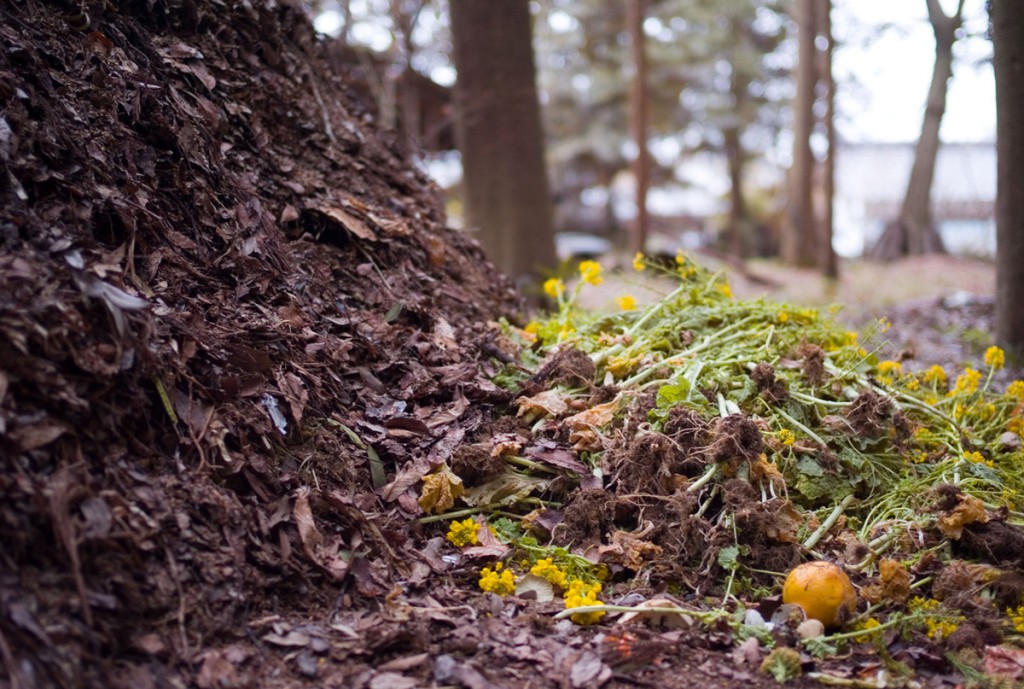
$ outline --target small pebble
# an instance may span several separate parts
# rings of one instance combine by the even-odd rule
[[[1001,449],[1005,452],[1015,452],[1021,449],[1022,445],[1022,439],[1015,433],[1008,431],[1002,434],[999,440]]]
[[[816,619],[807,619],[797,627],[797,634],[800,639],[804,640],[823,636],[825,632],[825,628],[823,623]]]

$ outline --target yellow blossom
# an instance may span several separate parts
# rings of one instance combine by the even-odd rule
[[[795,433],[789,429],[784,428],[779,431],[777,435],[778,439],[784,446],[789,447],[793,445],[796,439]]]
[[[644,256],[642,252],[637,252],[634,256],[632,264],[633,268],[637,271],[641,271],[645,270],[646,264],[644,260]]]
[[[972,368],[966,367],[963,374],[958,375],[954,388],[949,393],[951,396],[961,392],[972,393],[977,391],[981,376],[980,372]]]
[[[1024,604],[1015,609],[1007,608],[1006,613],[1015,631],[1019,633],[1024,633]]]
[[[1005,352],[997,346],[991,346],[986,351],[984,355],[984,363],[989,366],[995,369],[999,369],[1003,367],[1005,363]]]
[[[939,365],[933,365],[922,374],[922,380],[927,383],[937,383],[944,386],[947,381],[946,373],[943,367]]]
[[[871,617],[865,621],[859,623],[855,626],[855,630],[865,632],[865,633],[854,636],[853,640],[858,643],[864,643],[870,641],[873,635],[870,631],[882,625],[880,621],[873,617]]]
[[[552,558],[544,558],[537,561],[537,563],[530,569],[530,573],[545,579],[552,584],[561,588],[566,588],[566,574],[554,563]]]
[[[589,585],[579,579],[574,579],[569,582],[569,586],[564,595],[566,609],[595,605],[602,603],[597,597],[603,588],[600,583]],[[591,624],[600,620],[605,615],[604,610],[586,613],[579,613],[571,615],[572,622],[583,625]]]
[[[788,321],[789,317],[788,313],[784,310],[780,310],[776,316],[776,320],[780,323],[784,323]]]
[[[722,283],[716,286],[716,288],[721,294],[727,298],[733,298],[733,293],[729,284],[727,283]]]
[[[920,382],[915,378],[909,378],[906,382],[906,388],[909,390],[914,391],[918,390],[920,386]]]
[[[586,260],[579,263],[579,271],[582,279],[588,283],[596,286],[603,283],[603,278],[601,274],[602,268],[598,262],[590,260]]]
[[[898,375],[902,373],[902,366],[900,362],[891,360],[880,361],[877,368],[880,375],[889,375],[893,374]]]
[[[946,639],[960,626],[956,621],[931,618],[926,619],[927,637],[939,640]]]
[[[850,345],[857,344],[858,340],[858,333],[854,331],[847,331],[845,334],[845,344]]]
[[[546,295],[553,299],[560,297],[565,292],[565,284],[560,278],[550,278],[543,283],[543,290]]]
[[[620,309],[624,311],[630,311],[636,309],[637,305],[636,299],[632,295],[626,294],[619,297],[615,300]]]
[[[1015,380],[1008,386],[1005,392],[1005,396],[1020,401],[1024,401],[1024,381]]]
[[[964,453],[963,458],[967,461],[975,463],[984,463],[985,461],[984,456],[980,453],[976,451],[969,451]]]
[[[686,262],[686,256],[682,250],[677,250],[676,254],[675,259],[676,264],[680,266],[684,265]]]
[[[1006,426],[1006,430],[1017,434],[1018,435],[1024,435],[1024,418],[1017,417],[1013,417],[1008,422]]]
[[[503,569],[503,563],[497,562],[493,569],[489,568],[482,568],[478,586],[485,592],[492,592],[499,596],[509,595],[515,591],[516,578],[513,572],[507,569]]]
[[[461,521],[453,521],[446,535],[447,540],[457,547],[463,547],[469,545],[477,545],[479,542],[477,534],[479,526],[475,520],[471,517]]]
[[[892,324],[887,317],[883,317],[878,320],[880,330],[881,334],[886,332],[891,328]]]

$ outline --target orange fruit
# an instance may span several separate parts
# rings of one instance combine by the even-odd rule
[[[832,563],[821,561],[813,561],[800,565],[792,570],[787,577],[783,589],[783,603],[799,605],[810,619],[817,619],[827,627],[839,626],[848,619],[856,609],[857,597],[856,592],[849,578],[841,568]]]

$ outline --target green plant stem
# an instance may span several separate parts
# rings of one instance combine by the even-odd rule
[[[774,412],[788,421],[792,425],[796,427],[808,437],[815,441],[819,445],[824,448],[828,445],[815,433],[805,425],[798,421],[778,407],[769,407],[770,411]]]
[[[700,490],[705,485],[712,480],[717,473],[718,469],[718,464],[712,464],[698,480],[686,488],[685,492],[690,493],[694,493]]]
[[[808,550],[812,550],[818,542],[836,523],[845,510],[855,499],[853,495],[847,495],[832,511],[829,516],[806,540],[803,544],[803,547]]]

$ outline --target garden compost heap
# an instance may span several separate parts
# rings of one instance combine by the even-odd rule
[[[591,265],[575,288],[550,284],[560,310],[544,322],[526,324],[518,296],[468,239],[446,229],[438,195],[396,142],[374,128],[357,89],[296,5],[275,2],[91,3],[87,8],[18,0],[0,6],[0,447],[0,686],[17,687],[552,686],[765,686],[808,669],[843,678],[913,676],[937,686],[969,670],[970,654],[1013,666],[1012,640],[1023,542],[1011,504],[1020,488],[1017,398],[987,395],[974,377],[948,386],[936,373],[904,374],[897,362],[881,362],[838,326],[806,310],[730,299],[725,283],[683,259],[669,270],[681,286],[650,310],[611,317],[577,313],[573,296],[601,274]],[[862,640],[838,657],[842,639],[799,645],[792,609],[772,628],[756,620],[775,612],[781,573],[814,555],[846,563],[861,589]],[[633,610],[631,626],[599,600]]]

